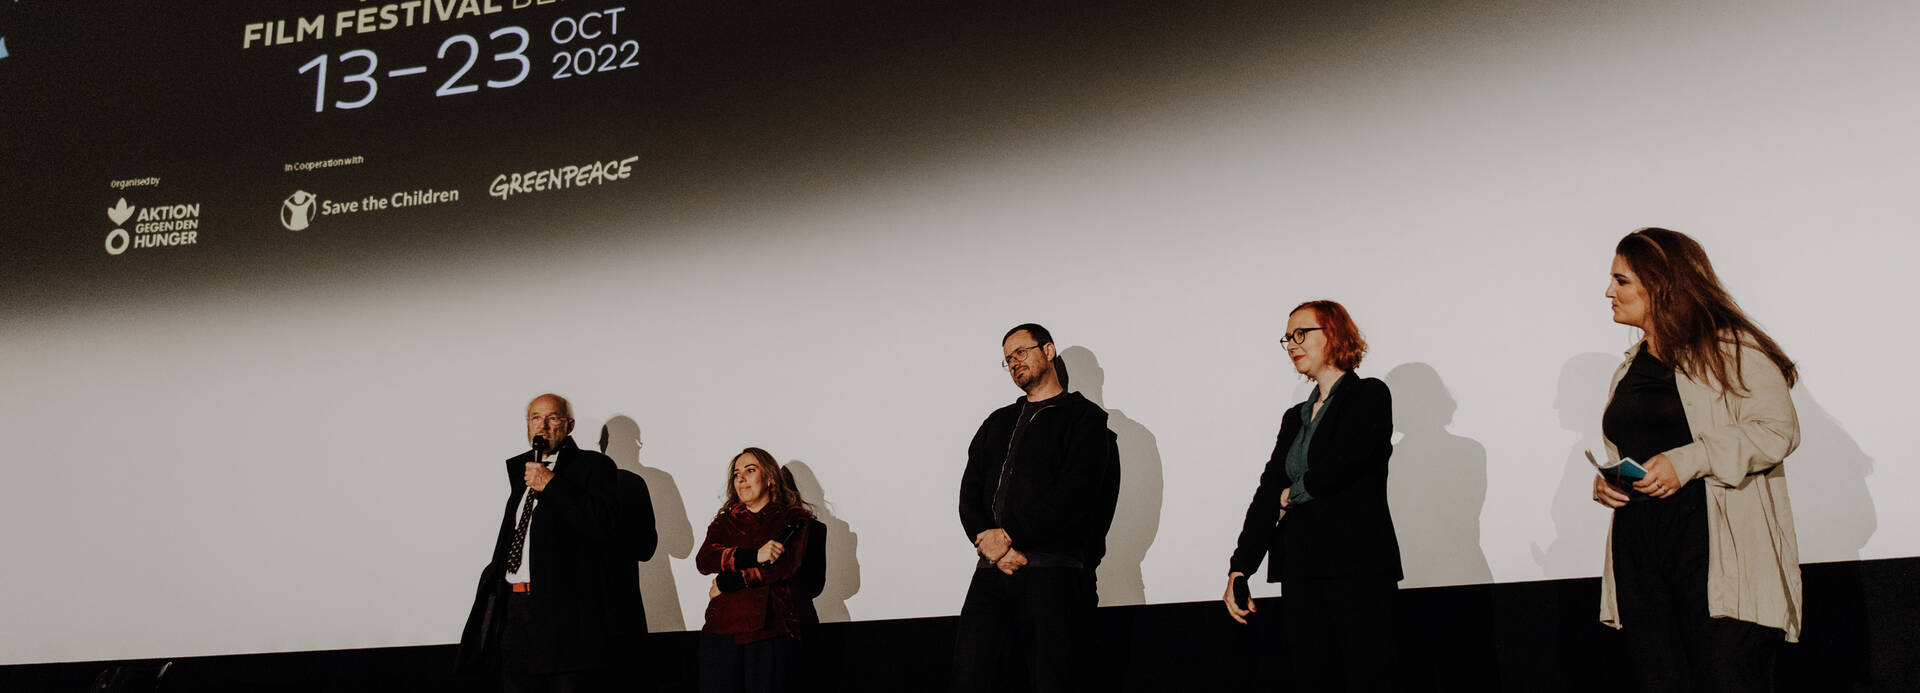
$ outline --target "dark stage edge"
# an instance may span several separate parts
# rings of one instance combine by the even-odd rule
[[[1402,590],[1399,641],[1404,691],[1631,691],[1631,684],[1606,675],[1609,652],[1620,652],[1622,634],[1596,624],[1597,578]],[[1805,565],[1803,569],[1806,618],[1801,642],[1784,649],[1776,671],[1777,691],[1920,691],[1920,557]],[[1278,628],[1235,625],[1215,601],[1099,609],[1096,641],[1099,672],[1089,691],[1267,690],[1287,664],[1277,645]],[[459,681],[447,676],[454,645],[177,658],[162,683],[160,691],[485,691],[491,682]],[[940,617],[825,624],[808,641],[812,669],[807,690],[880,691],[944,691],[956,618]],[[612,690],[696,691],[696,633],[654,633],[632,648]],[[108,668],[155,666],[164,660],[0,666],[0,691],[80,693]],[[1283,599],[1261,600],[1261,617],[1270,622],[1284,606]]]

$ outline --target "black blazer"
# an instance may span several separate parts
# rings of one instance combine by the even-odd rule
[[[531,584],[539,598],[532,603],[542,612],[540,630],[528,639],[529,672],[538,674],[599,668],[607,659],[609,638],[619,618],[628,614],[639,596],[623,594],[635,588],[633,575],[616,587],[612,562],[621,561],[632,573],[626,551],[615,545],[615,496],[618,484],[613,460],[600,453],[578,448],[569,437],[558,446],[554,476],[537,500],[531,531]],[[492,557],[481,575],[457,656],[458,671],[482,672],[497,654],[499,635],[505,622],[505,567],[517,517],[525,463],[534,461],[532,450],[504,461],[510,488]]]
[[[1293,484],[1284,467],[1287,451],[1303,427],[1300,418],[1308,403],[1302,402],[1286,411],[1274,448],[1246,514],[1230,565],[1232,570],[1252,575],[1264,557],[1269,558],[1269,583],[1308,579],[1381,579],[1397,581],[1403,578],[1397,539],[1387,501],[1387,480],[1393,426],[1391,393],[1379,379],[1363,379],[1351,371],[1339,380],[1330,399],[1324,404],[1320,423],[1308,448],[1309,468],[1304,481],[1312,500],[1292,506],[1281,516],[1280,494]]]

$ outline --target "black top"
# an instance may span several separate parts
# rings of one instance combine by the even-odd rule
[[[1656,455],[1694,442],[1678,390],[1674,370],[1651,355],[1643,342],[1603,413],[1603,433],[1622,455],[1644,465]],[[1704,527],[1704,482],[1699,478],[1686,483],[1667,499],[1650,499],[1638,491],[1630,490],[1629,495],[1638,501],[1616,511],[1615,524],[1616,541],[1635,542],[1651,541],[1681,531]]]
[[[1279,496],[1292,482],[1286,471],[1286,455],[1296,437],[1301,434],[1307,402],[1298,404],[1284,415],[1274,448],[1246,514],[1229,569],[1251,575],[1265,558],[1270,582],[1335,579],[1399,581],[1403,576],[1397,540],[1387,500],[1388,462],[1392,452],[1393,415],[1390,390],[1385,383],[1349,372],[1333,388],[1340,395],[1327,400],[1307,449],[1311,463],[1302,480],[1315,499],[1280,512]]]
[[[1008,454],[1002,462],[998,473],[992,508],[995,521],[1004,525],[1005,521],[1004,514],[1007,496],[1007,482],[1013,466],[1013,452],[1018,449],[1022,434],[1031,420],[1042,410],[1059,404],[1065,393],[1063,392],[1044,400],[1034,401],[1023,399],[1008,447]]]
[[[1603,415],[1603,433],[1616,447],[1621,455],[1643,464],[1655,456],[1692,442],[1692,435],[1677,388],[1673,369],[1652,356],[1643,344],[1618,385]]]
[[[1074,391],[1028,407],[1024,398],[995,411],[983,422],[970,443],[959,495],[959,514],[968,541],[984,530],[1000,527],[1008,533],[1013,547],[1028,555],[1031,566],[1037,554],[1059,556],[1092,571],[1105,554],[1105,537],[1112,521],[1118,494],[1120,472],[1115,434],[1107,428],[1107,412]],[[1021,426],[1022,412],[1031,414]]]

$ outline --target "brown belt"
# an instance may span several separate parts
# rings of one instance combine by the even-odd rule
[[[510,583],[511,591],[515,593],[530,593],[530,583]]]

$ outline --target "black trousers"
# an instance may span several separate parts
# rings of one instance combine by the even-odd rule
[[[1636,502],[1615,512],[1612,545],[1619,618],[1627,641],[1622,668],[1630,672],[1643,692],[1771,691],[1774,658],[1784,638],[1783,631],[1740,620],[1708,617],[1707,586],[1709,555],[1704,483],[1696,479],[1667,499]]]
[[[699,658],[700,674],[699,690],[703,693],[777,693],[799,689],[795,684],[801,657],[801,643],[796,638],[781,636],[738,645],[731,635],[704,634],[700,636]]]
[[[502,669],[502,687],[505,693],[573,693],[601,690],[597,671],[577,671],[530,673],[530,669],[544,668],[531,661],[535,644],[551,637],[552,625],[536,607],[533,593],[507,593],[506,624],[501,633],[500,654]]]
[[[1091,574],[1079,568],[1023,568],[1009,576],[983,561],[976,569],[960,615],[954,655],[952,690],[961,693],[1009,690],[1009,684],[1025,680],[1038,693],[1077,691],[1087,688],[1082,656],[1088,628],[1097,599]]]
[[[1278,677],[1284,690],[1341,691],[1395,691],[1398,668],[1397,583],[1391,580],[1326,579],[1285,581],[1282,586],[1280,622],[1286,650]]]

